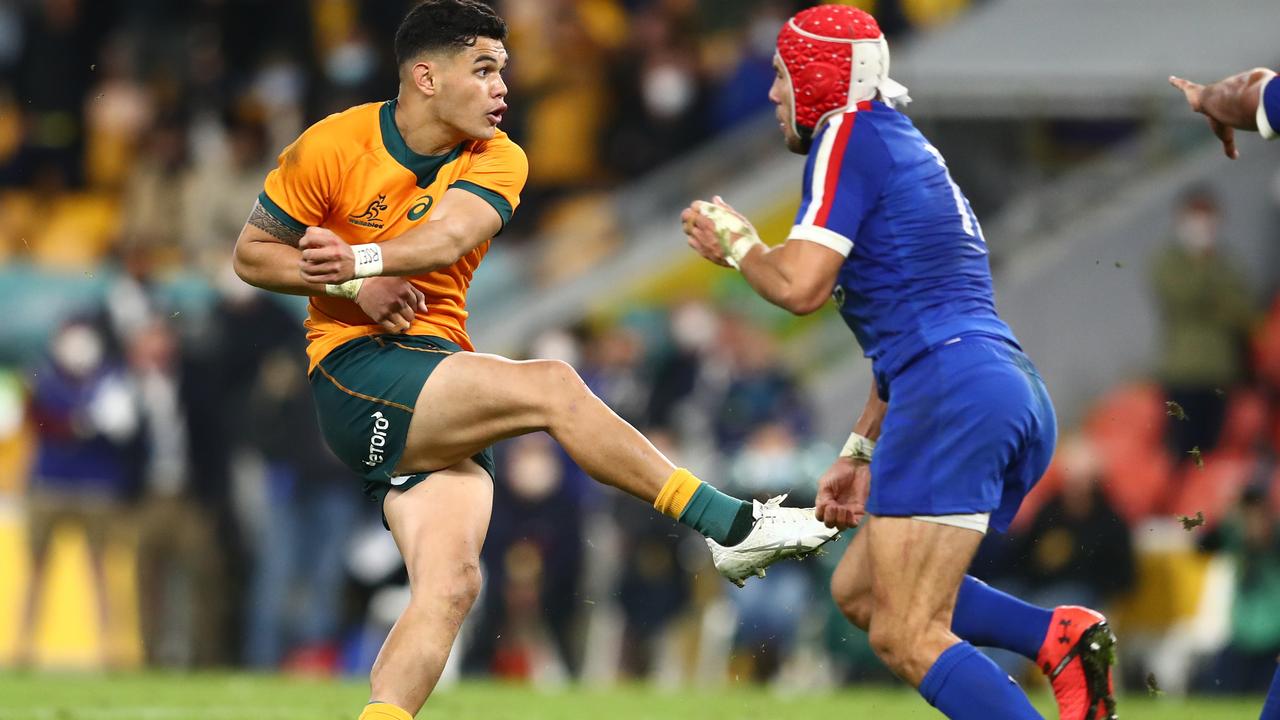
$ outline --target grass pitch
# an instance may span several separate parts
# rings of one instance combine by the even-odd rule
[[[19,674],[0,674],[0,720],[354,720],[367,697],[365,682],[299,680],[267,675],[211,674],[145,674],[114,676]],[[419,717],[470,720],[752,720],[841,718],[883,720],[934,719],[943,717],[908,690],[891,688],[853,688],[837,692],[784,697],[756,687],[737,687],[715,692],[662,692],[637,685],[609,690],[569,689],[548,694],[524,686],[487,683],[464,683],[434,696]],[[1260,710],[1261,698],[1185,701],[1172,699],[1129,696],[1121,699],[1120,716],[1123,720],[1254,720]],[[1048,719],[1058,717],[1050,698],[1038,695],[1035,702]]]

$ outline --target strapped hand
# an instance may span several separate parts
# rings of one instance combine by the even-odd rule
[[[682,214],[682,225],[689,244],[705,258],[724,266],[738,268],[742,259],[757,245],[763,245],[757,233],[748,220],[717,196],[713,202],[695,201]]]

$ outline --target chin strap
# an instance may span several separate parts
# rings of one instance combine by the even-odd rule
[[[892,108],[900,110],[904,109],[912,100],[908,93],[909,92],[907,87],[887,77],[880,83],[879,90],[880,94],[884,103]]]

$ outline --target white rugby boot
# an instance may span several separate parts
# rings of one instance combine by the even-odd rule
[[[840,531],[826,526],[815,518],[813,508],[782,507],[781,503],[788,496],[784,494],[770,499],[764,503],[753,501],[753,513],[755,523],[750,533],[740,542],[732,546],[723,546],[708,538],[707,542],[711,550],[714,565],[721,574],[739,587],[743,586],[747,578],[753,576],[764,577],[766,567],[780,560],[805,557],[814,553],[823,545],[837,538]]]

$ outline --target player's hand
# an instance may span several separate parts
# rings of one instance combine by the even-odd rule
[[[841,456],[820,478],[814,516],[829,527],[847,529],[859,525],[865,516],[871,476],[869,463]]]
[[[1169,81],[1172,86],[1182,91],[1191,109],[1206,116],[1212,132],[1222,142],[1224,151],[1228,158],[1237,159],[1239,154],[1235,144],[1234,129],[1206,111],[1203,101],[1206,86],[1175,76],[1170,76]]]
[[[356,303],[367,316],[376,322],[387,332],[396,333],[403,332],[409,328],[417,312],[425,314],[428,310],[424,294],[415,287],[406,279],[398,277],[372,277],[364,280],[355,299]]]
[[[682,229],[686,237],[688,245],[706,259],[718,265],[725,267],[732,267],[725,256],[725,250],[717,235],[714,223],[696,209],[697,201],[681,212]]]
[[[355,257],[350,245],[330,230],[319,227],[308,227],[299,244],[302,254],[299,268],[303,278],[309,282],[329,284],[339,284],[355,278]]]

